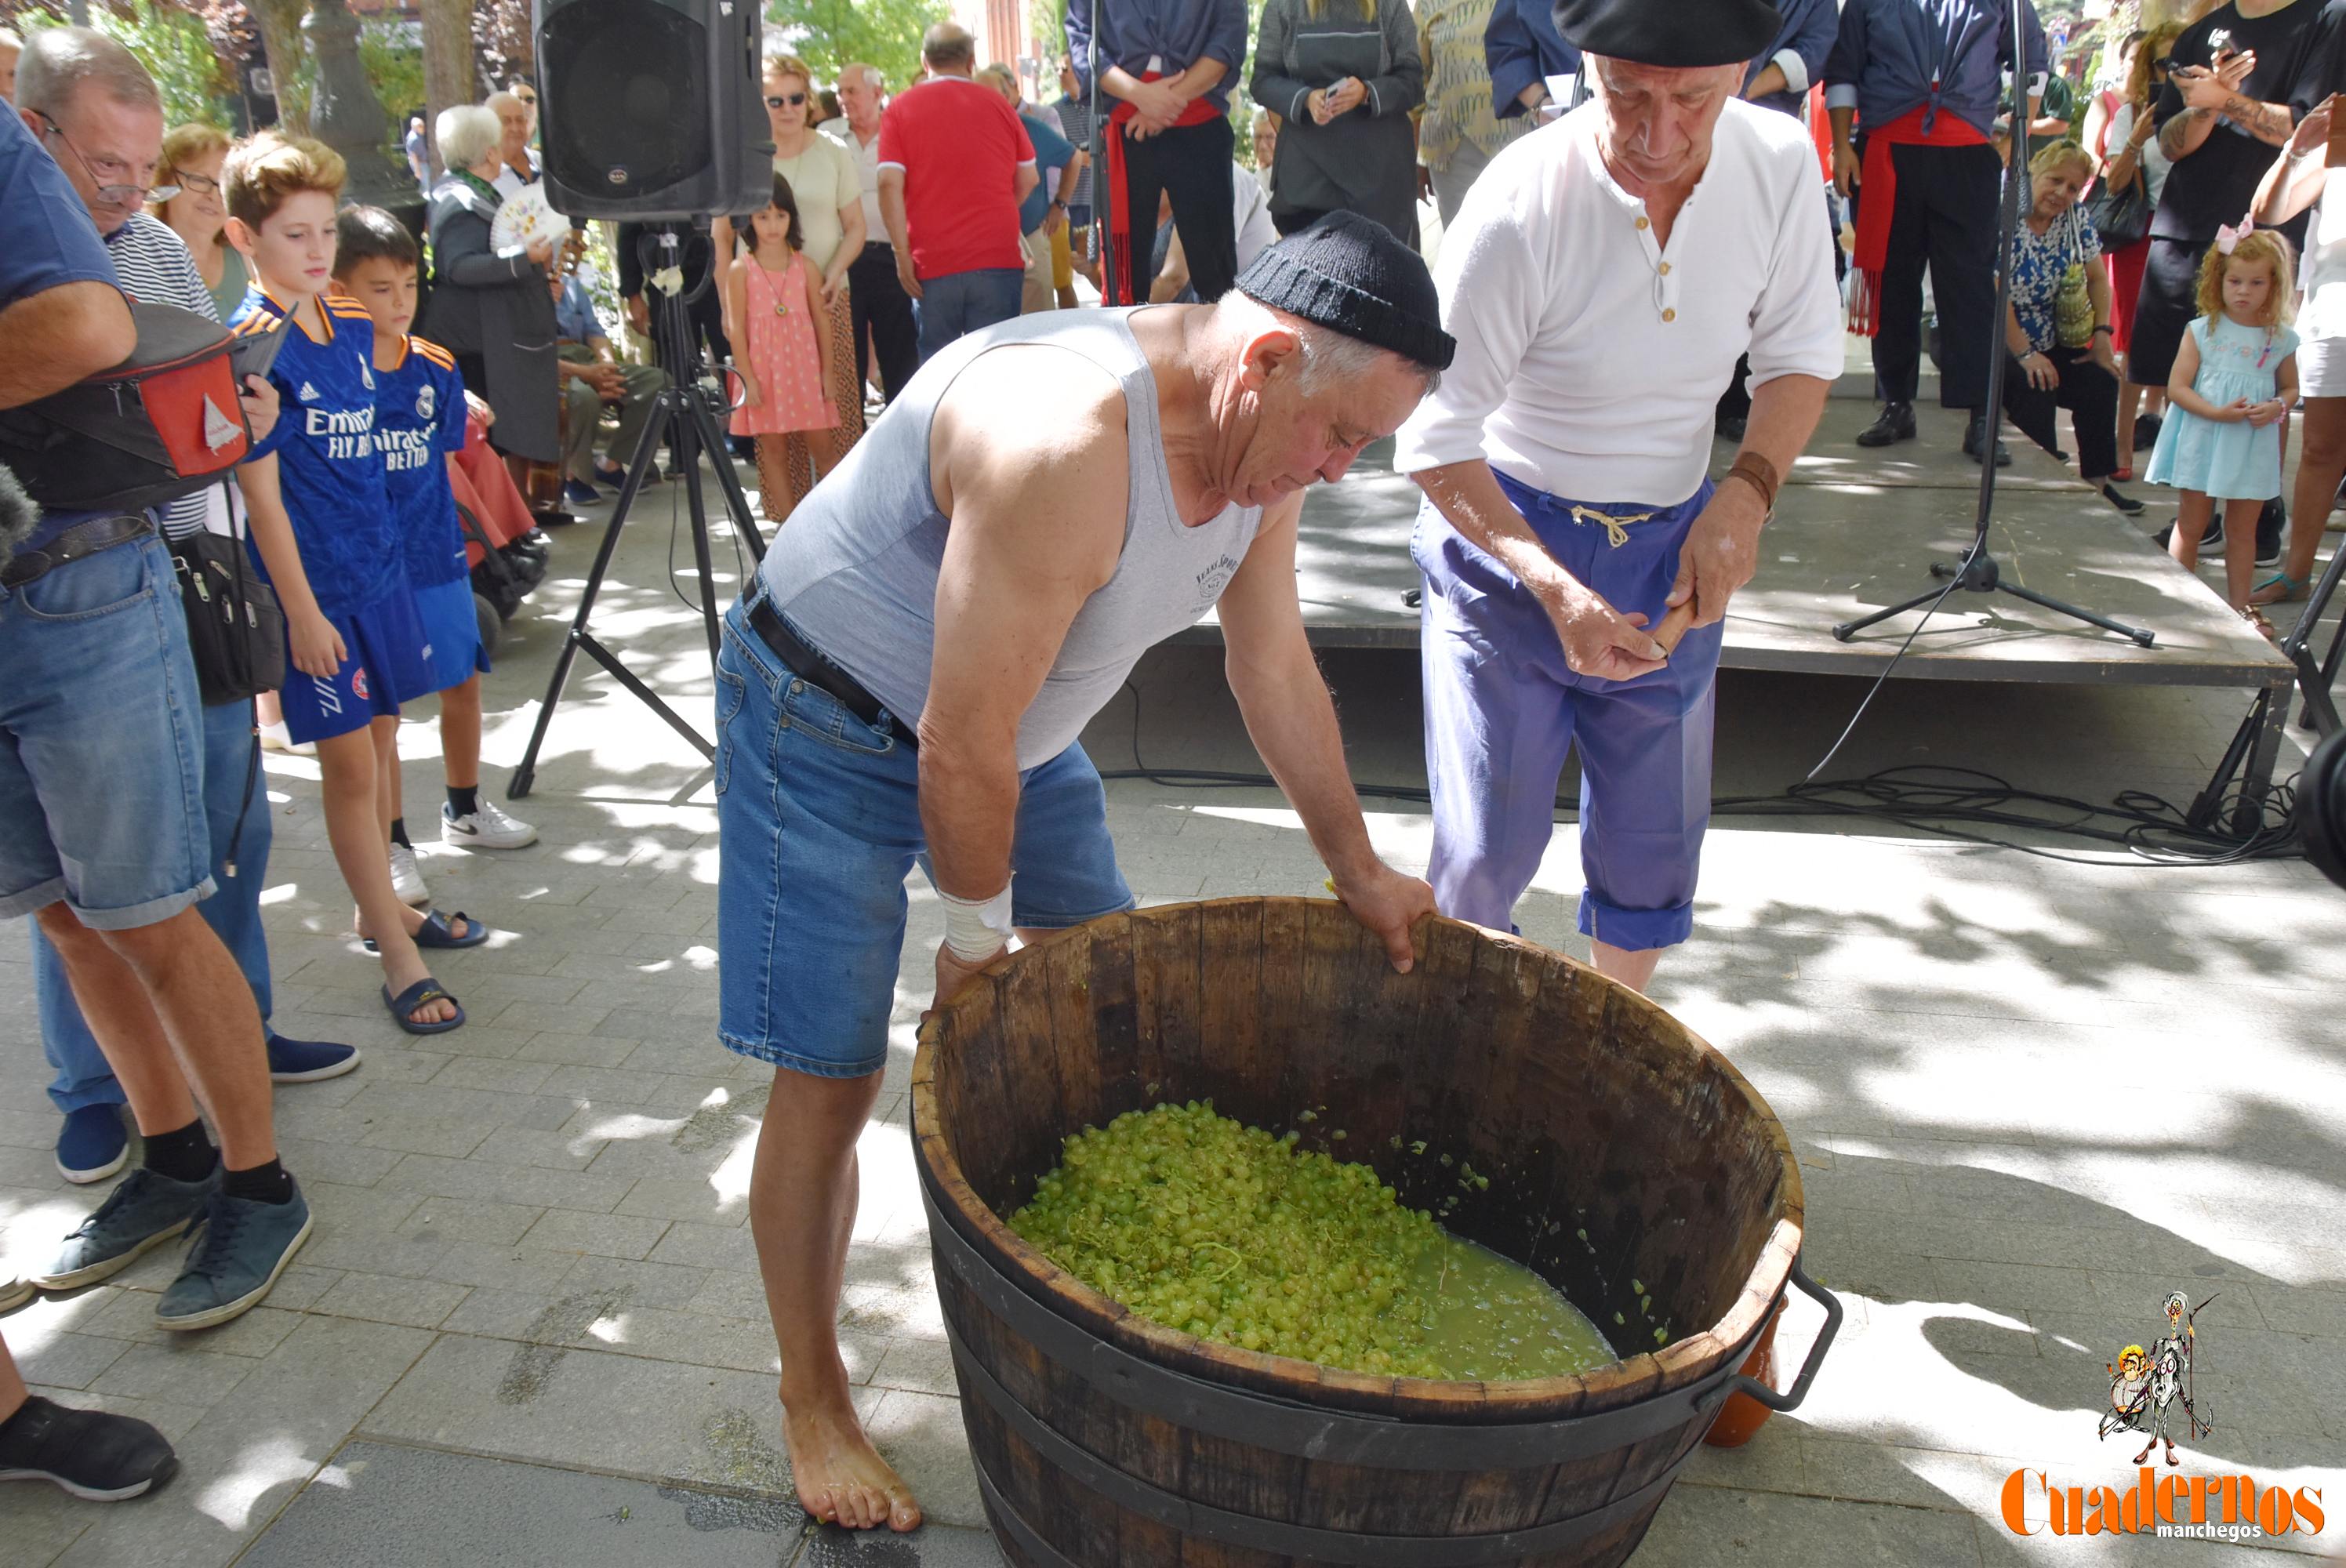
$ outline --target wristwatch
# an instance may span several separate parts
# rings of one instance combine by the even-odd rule
[[[1052,208],[1064,211],[1068,209],[1068,204],[1064,200],[1054,197],[1048,205]]]

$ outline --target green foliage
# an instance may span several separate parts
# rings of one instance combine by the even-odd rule
[[[403,136],[406,116],[423,107],[426,100],[422,48],[413,27],[393,19],[369,16],[362,21],[360,49],[367,76],[388,117],[397,123],[399,134]]]
[[[426,99],[422,48],[416,30],[410,25],[391,18],[369,17],[361,20],[360,51],[367,79],[382,107],[389,127],[385,145],[398,168],[406,168],[403,143],[408,116],[424,107]]]
[[[126,0],[120,5],[93,5],[90,8],[91,25],[123,44],[140,58],[155,79],[162,97],[167,126],[197,120],[222,126],[233,124],[226,100],[231,88],[223,62],[215,54],[203,23],[189,12],[152,0]],[[15,25],[26,33],[66,23],[63,14],[28,7],[16,17]]]
[[[950,11],[944,0],[770,0],[765,13],[768,22],[811,66],[821,86],[835,83],[841,66],[860,60],[878,66],[893,91],[918,74],[921,37],[930,25],[947,19]]]

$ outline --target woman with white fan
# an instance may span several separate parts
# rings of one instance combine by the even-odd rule
[[[505,167],[499,146],[504,132],[495,112],[474,105],[444,110],[435,125],[435,140],[448,172],[433,193],[429,227],[434,271],[423,334],[454,353],[466,386],[487,401],[495,415],[489,440],[512,467],[559,461],[556,329],[547,272],[563,224],[546,204],[541,187],[532,186],[509,199],[494,183]]]

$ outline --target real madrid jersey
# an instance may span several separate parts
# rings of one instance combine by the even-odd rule
[[[401,551],[410,585],[421,589],[464,578],[469,570],[445,458],[461,451],[465,442],[466,420],[463,382],[451,353],[434,342],[411,336],[403,341],[402,363],[392,371],[376,370],[376,442],[382,453],[392,512],[396,519]]]
[[[376,386],[372,363],[373,324],[360,303],[344,297],[326,296],[319,301],[324,333],[314,339],[298,319],[285,323],[286,309],[256,282],[230,322],[239,334],[280,328],[288,334],[270,373],[282,402],[277,425],[253,455],[278,455],[282,495],[310,586],[321,612],[332,617],[347,615],[374,603],[399,584],[403,562],[387,494],[383,459],[375,443]]]

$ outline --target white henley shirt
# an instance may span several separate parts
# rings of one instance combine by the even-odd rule
[[[1578,502],[1677,504],[1695,494],[1709,467],[1715,405],[1747,351],[1754,388],[1786,373],[1833,379],[1842,368],[1841,316],[1816,149],[1796,118],[1735,100],[1718,121],[1710,162],[1675,220],[1667,249],[1657,245],[1644,206],[1606,172],[1596,145],[1602,106],[1593,102],[1501,149],[1474,185],[1442,247],[1437,276],[1443,323],[1458,342],[1454,365],[1398,433],[1396,467],[1406,473],[1483,456],[1512,479]]]

